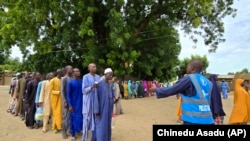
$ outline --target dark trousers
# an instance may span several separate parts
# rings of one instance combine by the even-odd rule
[[[62,127],[62,134],[65,134],[65,136],[70,126],[70,112],[67,108],[63,107],[63,112]]]
[[[121,92],[121,95],[123,99],[124,97],[124,92]]]
[[[27,127],[32,126],[34,126],[35,122],[35,119],[34,118],[36,109],[34,104],[33,104],[31,105],[29,106],[31,107],[27,107],[27,111],[26,118],[25,122]]]

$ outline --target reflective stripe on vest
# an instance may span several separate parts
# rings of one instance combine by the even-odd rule
[[[207,101],[203,99],[204,100],[194,100],[186,99],[182,99],[182,102],[186,103],[195,104],[202,104],[207,103]]]
[[[197,100],[183,99],[182,98],[182,102],[186,103],[195,104],[203,104],[207,103],[207,102],[204,97],[202,93],[203,93],[195,76],[196,75],[190,75],[190,76],[193,81],[192,81],[194,86],[195,86],[196,89],[198,94],[199,94],[200,99],[196,101]],[[209,97],[211,97],[211,90],[213,89],[210,89],[209,93]],[[210,86],[211,88],[212,86],[212,84],[208,83]],[[210,104],[210,99],[209,102]]]
[[[206,112],[202,113],[198,112],[193,112],[183,111],[182,114],[193,116],[198,117],[208,117],[212,116],[212,113],[210,112]]]
[[[190,75],[191,79],[192,81],[193,79],[192,83],[193,81],[193,84],[195,87],[197,91],[197,93],[198,93],[201,100],[201,101],[205,101],[206,104],[206,101],[204,97],[203,93],[199,85],[199,81],[198,83],[196,76],[195,78],[195,75]],[[209,92],[208,91],[209,97],[210,98],[211,98],[211,93],[212,87]],[[209,81],[208,85],[211,87],[213,86],[212,85]],[[209,103],[210,103],[210,99],[209,99]]]

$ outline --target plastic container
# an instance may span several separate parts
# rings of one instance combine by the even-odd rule
[[[112,115],[111,127],[112,129],[115,128],[115,120],[116,116],[117,115],[113,114]]]

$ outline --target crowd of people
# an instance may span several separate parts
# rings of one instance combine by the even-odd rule
[[[121,81],[117,80],[118,85],[120,88],[121,93],[121,97],[127,100],[127,99],[136,98],[140,98],[153,96],[155,95],[153,91],[152,93],[149,89],[154,86],[157,87],[166,87],[161,83],[160,83],[157,81],[144,80],[138,81],[129,80],[127,81]]]
[[[106,69],[103,76],[96,74],[96,65],[92,62],[88,67],[89,73],[86,74],[81,78],[80,70],[69,65],[62,69],[58,69],[55,74],[51,72],[45,75],[44,80],[39,72],[27,73],[17,73],[15,77],[12,79],[10,87],[10,99],[7,111],[15,116],[18,116],[25,121],[25,125],[30,129],[36,128],[37,130],[42,125],[42,133],[46,133],[49,129],[48,125],[51,120],[51,130],[56,133],[61,132],[63,140],[69,137],[68,132],[70,133],[72,140],[76,140],[76,135],[82,136],[82,140],[84,141],[88,139],[90,134],[93,141],[109,141],[111,138],[111,120],[113,115],[123,114],[124,112],[121,105],[121,99],[126,99],[139,98],[152,96],[155,94],[149,90],[152,87],[163,87],[163,85],[156,81],[136,81],[130,80],[120,81],[117,77],[113,77],[113,71],[109,68]]]
[[[96,74],[96,65],[92,63],[88,65],[89,73],[85,74],[81,77],[80,70],[69,65],[62,69],[58,69],[54,77],[54,73],[48,73],[44,80],[41,80],[41,74],[35,71],[32,75],[28,74],[17,73],[17,77],[12,79],[10,90],[10,99],[7,112],[11,113],[15,116],[20,116],[22,120],[25,120],[25,124],[29,129],[38,128],[42,124],[42,132],[45,133],[48,131],[48,125],[52,120],[51,129],[56,133],[61,132],[63,140],[69,137],[68,131],[72,140],[76,140],[76,135],[79,134],[84,141],[90,138],[94,141],[111,141],[111,132],[112,118],[113,114],[118,115],[124,113],[121,103],[122,98],[126,99],[147,97],[155,95],[158,98],[163,98],[175,95],[179,98],[178,102],[177,115],[179,120],[188,125],[193,124],[223,124],[223,120],[226,115],[224,111],[221,96],[221,91],[217,82],[217,75],[210,74],[210,78],[206,78],[201,72],[203,64],[198,60],[192,60],[187,66],[187,74],[172,86],[168,84],[165,86],[156,81],[120,81],[117,77],[113,77],[113,70],[110,68],[105,69],[103,76]],[[248,84],[242,78],[236,79],[234,94],[234,105],[229,122],[231,124],[245,124],[250,122],[250,95],[248,92]],[[222,91],[223,98],[227,99],[227,93]],[[228,85],[224,87],[228,90]]]
[[[96,72],[96,65],[92,62],[88,67],[89,73],[86,74],[81,78],[80,70],[69,65],[62,69],[57,70],[54,77],[54,73],[48,73],[43,81],[40,72],[34,72],[30,74],[17,73],[15,78],[12,79],[9,94],[10,92],[10,99],[7,111],[15,116],[20,116],[21,119],[25,121],[25,125],[30,129],[39,128],[42,126],[42,133],[46,133],[49,129],[47,124],[51,124],[51,130],[56,133],[61,133],[63,139],[68,138],[70,133],[71,140],[76,140],[77,135],[82,136],[82,140],[85,141],[90,138],[94,141],[111,141],[111,123],[113,112],[119,114],[123,113],[120,100],[121,96],[120,88],[117,77],[113,77],[113,72],[111,68],[105,69],[103,77],[100,77]]]

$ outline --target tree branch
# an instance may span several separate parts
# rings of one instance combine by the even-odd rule
[[[137,29],[136,30],[136,31],[133,36],[135,37],[139,35],[142,30],[147,26],[150,20],[153,16],[156,16],[161,13],[162,3],[163,5],[163,0],[159,0],[158,4],[156,5],[154,5],[152,6],[150,14],[143,19],[140,23]]]
[[[141,25],[137,28],[135,34],[134,32],[134,37],[138,36],[143,29],[147,26],[150,20],[150,16],[146,16],[140,24]]]

